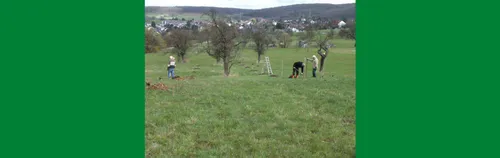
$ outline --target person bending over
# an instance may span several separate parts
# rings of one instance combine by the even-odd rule
[[[292,74],[293,78],[297,78],[299,74],[299,67],[301,69],[301,73],[300,74],[303,74],[304,70],[304,66],[305,66],[303,62],[299,61],[298,61],[294,63],[293,66],[293,72]]]

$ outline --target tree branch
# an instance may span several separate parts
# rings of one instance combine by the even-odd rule
[[[234,45],[234,47],[238,47],[240,44],[244,42],[245,41],[239,41],[238,43]]]

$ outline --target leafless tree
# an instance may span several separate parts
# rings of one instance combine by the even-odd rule
[[[251,37],[253,41],[255,44],[254,50],[257,52],[258,58],[258,63],[260,63],[261,57],[263,55],[267,49],[271,41],[271,39],[269,36],[270,33],[269,33],[267,29],[266,29],[262,26],[254,26],[253,29],[249,30],[251,31]]]
[[[231,24],[228,20],[219,15],[215,9],[209,9],[211,10],[203,15],[208,16],[210,20],[209,33],[209,41],[206,50],[207,53],[211,56],[222,61],[224,69],[224,76],[228,77],[230,73],[230,70],[239,58],[239,54],[240,48],[245,41],[239,35],[235,25]]]
[[[280,31],[280,33],[278,33],[278,37],[280,44],[281,48],[288,48],[292,41],[292,39],[290,35],[284,31]]]
[[[309,26],[305,28],[305,33],[303,38],[308,42],[310,42],[314,39],[315,35],[315,30],[314,26]]]
[[[215,59],[217,64],[221,63],[221,58],[219,54],[214,52],[215,51],[213,45],[211,41],[211,37],[214,35],[211,35],[215,33],[210,31],[212,30],[209,26],[201,31],[198,37],[198,39],[200,46],[200,51],[203,52],[207,53],[207,54]]]
[[[322,73],[324,68],[325,59],[326,59],[329,53],[329,41],[333,39],[334,35],[334,33],[333,29],[332,29],[325,33],[320,32],[322,31],[315,31],[317,34],[315,39],[314,39],[316,43],[319,48],[317,52],[321,58],[320,59],[319,72]]]
[[[305,31],[300,33],[299,33],[298,37],[299,35],[299,40],[306,42],[308,45],[312,43],[314,41],[316,34],[316,30],[314,26],[310,25],[310,26],[305,27]],[[307,52],[309,52],[309,47],[307,47]]]
[[[181,62],[185,63],[185,57],[189,48],[192,46],[191,39],[192,41],[193,37],[191,30],[180,29],[176,29],[170,32],[170,34],[166,36],[166,40],[170,46],[174,47],[174,52],[177,56],[178,61],[183,61]]]
[[[352,22],[347,22],[344,28],[342,28],[339,32],[339,36],[342,38],[348,39],[356,41],[356,25],[355,21],[350,21]],[[356,43],[355,41],[354,47],[356,47]]]

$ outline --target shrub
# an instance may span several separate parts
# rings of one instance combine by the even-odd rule
[[[145,28],[145,53],[152,53],[160,51],[165,45],[165,43],[161,37],[161,35],[152,28]]]

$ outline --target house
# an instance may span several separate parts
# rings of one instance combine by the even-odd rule
[[[341,28],[347,24],[343,21],[341,21],[338,23],[338,27]]]

